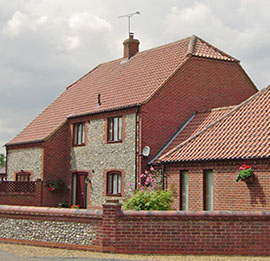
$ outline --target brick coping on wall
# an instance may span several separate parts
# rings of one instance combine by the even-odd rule
[[[42,215],[60,217],[58,216],[75,217],[73,216],[80,217],[102,217],[102,210],[86,209],[76,209],[62,208],[40,207],[36,207],[16,206],[4,205],[0,205],[0,214],[8,214],[15,213],[19,215]]]
[[[118,215],[124,217],[124,216],[153,217],[258,217],[263,218],[261,217],[270,218],[270,211],[139,211],[125,210],[121,210]],[[63,208],[41,207],[14,206],[6,205],[0,205],[0,213],[13,213],[25,215],[38,215],[63,216],[98,217],[102,217],[103,213],[102,209],[75,209]],[[112,203],[107,203],[108,206]]]
[[[233,217],[257,217],[261,218],[263,217],[270,218],[270,211],[134,211],[126,210],[124,211],[120,211],[119,215],[124,216],[128,216],[149,217]]]

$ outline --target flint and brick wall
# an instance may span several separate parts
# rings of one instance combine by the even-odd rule
[[[180,170],[188,170],[188,206],[190,211],[199,211],[203,210],[203,170],[213,169],[213,211],[270,211],[270,161],[266,159],[262,160],[229,161],[231,160],[210,162],[177,163],[166,165],[165,175],[167,178],[167,187],[172,189],[176,192],[177,196],[174,203],[174,209],[179,209],[180,189]],[[243,163],[251,166],[255,175],[255,179],[252,184],[248,184],[243,181],[235,182],[234,176],[238,169]]]
[[[30,245],[54,247],[60,248],[77,249],[98,251],[102,251],[100,234],[101,236],[102,222],[102,211],[98,210],[63,209],[39,207],[26,207],[4,206],[0,206],[0,242],[11,242]]]
[[[8,155],[8,164],[7,179],[11,181],[16,179],[16,177],[15,173],[19,172],[23,170],[26,172],[30,172],[31,174],[31,180],[35,181],[36,179],[40,179],[42,176],[42,148],[24,148],[26,149],[21,149],[9,150]]]
[[[41,246],[98,251],[117,253],[143,253],[150,254],[154,253],[173,254],[202,254],[207,255],[211,254],[232,255],[270,255],[270,212],[206,212],[154,211],[121,211],[121,205],[116,201],[112,200],[103,205],[103,211],[43,208],[15,207],[0,206],[0,242],[9,242]],[[28,230],[23,233],[26,225]],[[54,231],[60,231],[57,235]]]
[[[88,185],[88,207],[100,207],[105,202],[106,192],[106,171],[117,170],[122,172],[122,185],[123,191],[121,200],[132,194],[132,187],[127,185],[129,182],[134,184],[135,176],[135,143],[136,135],[135,131],[136,127],[136,114],[128,114],[123,117],[123,142],[117,143],[107,143],[106,134],[107,130],[106,125],[106,118],[89,120],[91,122],[86,122],[87,126],[86,145],[84,146],[72,147],[71,154],[71,167],[72,171],[85,171],[91,174],[91,191]],[[118,115],[122,115],[120,111]]]

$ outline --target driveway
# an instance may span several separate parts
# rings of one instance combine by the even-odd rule
[[[203,256],[181,255],[129,255],[100,253],[96,252],[73,250],[59,249],[40,247],[29,246],[10,244],[0,244],[0,261],[75,261],[121,261],[125,260],[134,261],[140,260],[149,261],[213,261],[262,261],[270,260],[270,257],[256,256],[249,257],[247,256]]]

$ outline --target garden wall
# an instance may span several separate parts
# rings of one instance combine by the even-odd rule
[[[147,211],[121,211],[121,205],[115,200],[111,200],[103,205],[103,210],[84,210],[6,206],[0,206],[0,242],[10,242],[34,245],[107,252],[126,253],[203,254],[242,255],[270,255],[270,231],[269,227],[270,212],[213,212]]]
[[[42,201],[43,183],[39,178],[37,181],[33,182],[26,182],[6,181],[0,182],[0,205],[2,204],[13,205],[17,205],[24,206],[22,205],[35,206],[40,206],[42,205]]]

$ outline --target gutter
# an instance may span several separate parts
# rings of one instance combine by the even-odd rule
[[[12,146],[23,145],[27,144],[36,143],[44,142],[46,140],[42,139],[40,140],[27,141],[23,142],[12,143],[10,144],[8,143],[3,146],[7,146],[6,147]]]
[[[139,151],[137,151],[138,141],[137,142],[138,136],[138,131],[137,122],[138,114],[140,107],[138,107],[136,111],[135,120],[135,189],[137,189],[138,173],[137,174],[138,170],[138,157],[137,152],[139,155]]]
[[[116,111],[124,109],[136,107],[140,107],[141,105],[140,103],[136,103],[136,104],[129,105],[106,109],[93,112],[90,112],[82,114],[72,115],[72,114],[68,116],[67,115],[67,119],[71,119],[81,117],[93,115],[106,112]]]

